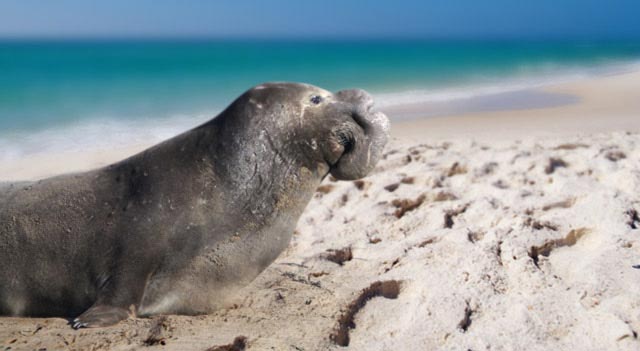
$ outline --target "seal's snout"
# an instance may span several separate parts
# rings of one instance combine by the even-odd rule
[[[374,103],[373,98],[365,90],[358,89],[340,91],[335,94],[337,100],[345,104],[350,117],[360,126],[360,135],[355,135],[351,148],[343,154],[338,163],[331,170],[332,175],[338,179],[345,180],[352,180],[366,176],[374,167],[380,157],[389,137],[389,119],[381,112],[377,112],[372,110]]]
[[[386,115],[378,111],[373,111],[374,101],[372,95],[361,89],[352,89],[350,90],[343,90],[336,93],[338,100],[348,105],[349,110],[350,110],[355,121],[362,126],[362,127],[371,131],[371,127],[375,127],[376,130],[388,135],[389,127],[389,121]]]
[[[372,108],[374,104],[374,101],[371,95],[365,91],[361,89],[353,89],[349,90],[344,90],[340,91],[335,94],[339,100],[349,105],[353,108],[354,112],[363,115],[367,114]]]

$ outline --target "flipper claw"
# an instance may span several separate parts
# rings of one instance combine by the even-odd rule
[[[118,307],[99,305],[95,305],[73,320],[72,328],[77,329],[83,328],[104,327],[116,324],[122,320],[126,319],[129,315],[128,310]]]

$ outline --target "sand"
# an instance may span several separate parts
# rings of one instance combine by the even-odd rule
[[[130,319],[112,328],[73,331],[63,319],[0,318],[0,346],[14,350],[29,349],[202,350],[230,344],[239,336],[245,337],[247,350],[467,350],[546,350],[553,349],[608,350],[640,350],[640,270],[631,267],[640,261],[640,100],[634,97],[640,89],[640,73],[635,72],[546,88],[547,93],[573,94],[578,102],[541,108],[485,112],[394,123],[394,138],[374,173],[359,182],[336,182],[326,178],[300,220],[290,247],[225,309],[208,316],[168,316],[162,319]],[[61,169],[32,169],[28,164],[12,175],[32,178]],[[77,162],[64,170],[80,170],[96,164]],[[97,159],[104,163],[123,155],[125,151]]]

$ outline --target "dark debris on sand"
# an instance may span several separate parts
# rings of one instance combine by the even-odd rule
[[[210,348],[206,349],[206,351],[242,351],[246,350],[247,342],[247,337],[243,336],[237,336],[233,341],[231,344],[224,345],[218,346],[214,346]]]

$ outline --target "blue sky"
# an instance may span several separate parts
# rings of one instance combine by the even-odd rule
[[[565,37],[596,38],[640,37],[640,0],[632,0],[387,0],[270,0],[218,0],[110,0],[106,1],[72,0],[41,1],[37,0],[0,0],[0,37],[263,37],[363,37],[367,38],[388,37],[432,38],[436,37],[477,38],[523,37],[530,38],[561,38]]]

